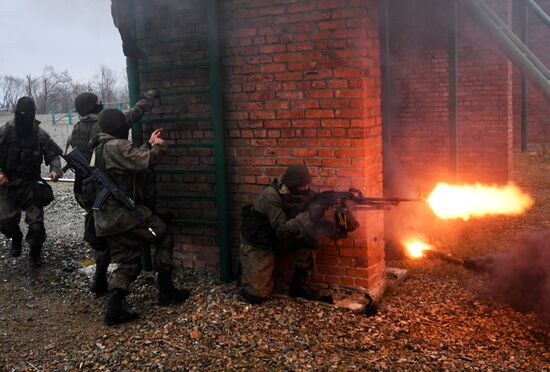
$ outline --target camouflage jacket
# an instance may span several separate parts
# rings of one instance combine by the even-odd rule
[[[166,146],[156,145],[152,147],[147,143],[140,147],[125,139],[118,139],[106,133],[100,133],[90,140],[90,145],[94,150],[94,157],[91,164],[105,170],[118,187],[135,201],[145,217],[151,216],[152,212],[145,204],[149,190],[154,189],[151,185],[150,170],[157,164],[166,152]],[[124,232],[139,225],[139,221],[121,204],[110,196],[100,210],[94,210],[95,227],[97,236],[110,236]]]
[[[15,119],[0,127],[0,171],[7,176],[9,182],[8,187],[17,186],[31,180],[35,180],[40,178],[42,162],[50,166],[50,172],[55,171],[61,178],[62,172],[60,158],[46,145],[50,137],[48,133],[39,127],[40,122],[35,120],[33,131],[28,138],[18,138],[15,128]]]
[[[268,223],[273,233],[271,239],[278,240],[270,244],[260,241],[265,238],[260,238],[258,241],[254,242],[244,236],[245,234],[241,233],[241,240],[246,244],[262,246],[267,248],[285,241],[303,238],[305,233],[313,227],[314,223],[311,218],[309,212],[300,213],[293,218],[288,218],[285,212],[283,202],[283,197],[289,193],[288,187],[279,180],[276,180],[266,187],[254,201],[252,205],[252,210],[260,214],[266,222],[256,221],[252,221],[253,224],[257,224]],[[244,219],[243,224],[248,223]],[[257,230],[253,226],[252,230]]]
[[[93,150],[89,146],[89,142],[93,137],[99,133],[99,127],[97,122],[98,118],[98,114],[90,114],[79,118],[79,122],[76,124],[67,141],[67,148],[70,146],[74,148],[78,148],[87,158],[89,162],[91,159]],[[153,104],[153,98],[148,97],[140,100],[136,104],[132,109],[124,112],[129,130],[133,123],[142,119],[146,112],[151,111]]]

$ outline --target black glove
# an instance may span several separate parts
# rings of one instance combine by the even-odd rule
[[[313,203],[308,207],[308,211],[310,215],[310,218],[314,221],[318,221],[322,219],[323,219],[327,207],[324,206],[318,203]]]

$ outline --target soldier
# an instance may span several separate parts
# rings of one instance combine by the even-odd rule
[[[125,308],[125,297],[130,289],[130,285],[141,272],[140,259],[143,247],[151,244],[155,246],[153,257],[154,268],[158,273],[159,295],[159,306],[166,306],[183,302],[189,295],[189,291],[174,288],[172,280],[172,253],[174,245],[172,237],[165,224],[145,204],[148,190],[152,187],[142,176],[152,167],[157,164],[166,150],[165,142],[161,137],[162,129],[157,129],[152,133],[148,143],[139,148],[127,139],[128,131],[124,114],[118,110],[104,109],[99,116],[98,122],[101,132],[90,141],[90,146],[94,148],[94,158],[92,162],[98,167],[105,170],[118,187],[132,197],[157,236],[152,235],[129,211],[113,198],[107,198],[102,208],[94,211],[95,232],[97,236],[106,240],[113,260],[118,264],[109,281],[109,299],[105,315],[105,324],[110,325],[131,321],[139,315]]]
[[[50,166],[50,178],[55,183],[62,174],[60,159],[46,146],[50,136],[39,127],[40,122],[35,119],[35,103],[30,97],[21,97],[16,104],[14,119],[0,127],[0,231],[8,238],[12,238],[10,252],[13,257],[20,257],[22,250],[22,240],[23,236],[19,226],[22,211],[25,211],[25,221],[29,227],[25,238],[30,249],[29,254],[31,267],[36,268],[41,266],[41,251],[46,238],[46,233],[43,221],[44,216],[43,207],[53,200],[53,194],[50,187],[41,180],[41,164],[44,159],[45,164]]]
[[[294,250],[296,254],[295,271],[290,284],[289,293],[291,297],[299,297],[311,300],[329,302],[333,301],[331,296],[322,296],[307,286],[306,282],[313,265],[311,250],[316,244],[316,221],[321,221],[325,211],[325,207],[318,205],[311,205],[306,212],[295,212],[288,201],[294,197],[308,198],[311,179],[308,168],[302,165],[295,165],[287,168],[281,179],[276,179],[266,188],[261,193],[253,204],[243,207],[243,221],[241,227],[240,259],[242,271],[241,283],[245,300],[252,304],[262,303],[273,290],[273,280],[272,275],[276,254],[288,249]]]
[[[91,213],[91,208],[90,201],[86,199],[82,189],[82,180],[76,175],[75,180],[74,189],[75,197],[81,207],[86,210],[84,240],[88,242],[94,251],[95,255],[96,269],[92,283],[89,290],[99,296],[104,294],[108,291],[107,272],[111,259],[105,240],[96,236],[94,229],[93,213]],[[96,94],[89,92],[85,92],[78,95],[75,99],[74,105],[79,115],[79,121],[75,126],[67,142],[67,147],[71,146],[80,150],[90,162],[93,150],[88,147],[90,139],[96,135],[99,131],[99,127],[97,123],[99,113],[103,110],[103,105]],[[145,113],[151,110],[153,105],[153,100],[159,96],[157,90],[151,90],[147,92],[146,97],[142,99],[130,110],[125,112],[126,122],[126,127],[129,129],[135,121],[139,121],[143,117]]]

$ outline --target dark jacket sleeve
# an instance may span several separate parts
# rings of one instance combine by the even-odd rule
[[[50,172],[56,172],[60,178],[63,174],[62,170],[60,157],[51,149],[52,148],[46,145],[50,137],[48,133],[41,129],[39,130],[40,141],[42,145],[42,151],[45,163],[45,164],[50,166]]]
[[[131,128],[134,122],[141,120],[145,114],[147,112],[151,111],[153,106],[153,99],[150,97],[145,97],[138,101],[134,107],[129,110],[124,112],[128,128]]]

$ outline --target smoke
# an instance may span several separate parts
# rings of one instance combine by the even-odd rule
[[[477,268],[488,273],[488,288],[489,294],[521,311],[532,311],[543,314],[544,317],[550,320],[550,229],[545,231],[527,232],[520,235],[515,245],[508,251],[475,258],[472,261]]]

